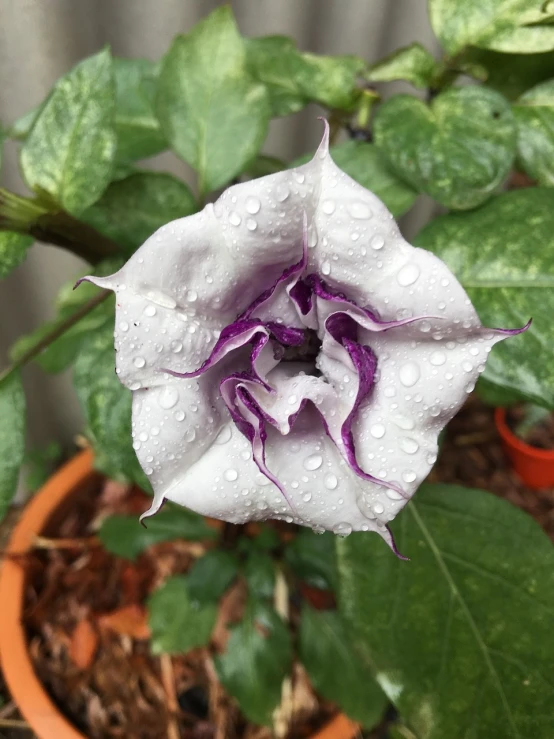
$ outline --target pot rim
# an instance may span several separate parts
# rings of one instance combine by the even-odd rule
[[[502,439],[506,444],[523,454],[536,460],[549,461],[554,461],[554,449],[550,450],[541,449],[528,444],[516,436],[509,427],[506,421],[506,407],[497,407],[494,414],[495,424]]]
[[[29,654],[27,640],[22,621],[25,575],[23,568],[10,558],[4,558],[0,570],[0,659],[6,683],[12,697],[22,714],[39,739],[87,739],[56,707],[36,674]],[[89,478],[96,474],[93,468],[93,452],[88,448],[62,466],[40,489],[25,507],[5,550],[6,554],[19,555],[26,553],[30,549],[34,537],[41,532],[52,514],[65,498],[75,491]],[[311,739],[353,739],[360,725],[342,713],[338,713],[314,735]]]

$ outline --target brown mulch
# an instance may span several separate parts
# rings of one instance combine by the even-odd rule
[[[77,727],[92,739],[270,739],[270,731],[247,724],[233,701],[226,696],[215,679],[212,656],[225,648],[229,625],[239,619],[244,605],[244,588],[239,582],[222,599],[219,618],[209,649],[196,649],[186,655],[160,658],[150,653],[144,603],[148,595],[169,575],[186,572],[199,553],[198,545],[178,541],[153,546],[132,563],[108,554],[101,547],[94,533],[103,517],[112,513],[138,513],[146,508],[143,493],[97,479],[96,490],[87,490],[51,526],[24,564],[29,573],[25,618],[35,669],[56,703]],[[438,462],[429,479],[433,482],[456,483],[491,491],[529,512],[554,540],[554,489],[529,490],[508,467],[493,421],[493,411],[472,397],[448,428]],[[303,671],[296,669],[294,677],[295,700],[304,708],[299,712],[291,739],[306,737],[333,713],[333,706],[317,700]],[[32,733],[2,726],[0,708],[0,739],[30,739]],[[11,720],[20,720],[10,703],[2,711]]]

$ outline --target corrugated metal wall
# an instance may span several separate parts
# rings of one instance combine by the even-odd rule
[[[117,55],[157,59],[164,53],[175,33],[188,31],[200,18],[222,3],[215,0],[0,0],[0,120],[8,125],[44,98],[55,80],[79,60],[108,44]],[[294,38],[302,49],[328,54],[357,53],[370,62],[377,60],[396,48],[417,40],[434,50],[435,42],[428,21],[425,0],[233,0],[232,5],[244,35],[285,34]],[[36,244],[25,264],[0,285],[0,362],[5,363],[7,349],[20,334],[31,330],[52,314],[53,299],[60,285],[75,275],[82,267],[80,260],[51,247]],[[81,416],[67,376],[47,377],[35,367],[24,370],[29,409],[29,440],[34,446],[55,439],[65,442],[81,427]],[[272,124],[265,151],[289,159],[314,147],[320,132],[313,109]],[[13,146],[5,147],[2,181],[5,186],[23,192]],[[153,166],[190,177],[184,166],[164,155]],[[423,202],[403,228],[409,233],[425,218],[428,206]]]

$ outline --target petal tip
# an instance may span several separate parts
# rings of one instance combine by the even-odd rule
[[[324,125],[324,132],[321,141],[317,150],[314,158],[323,159],[328,156],[329,152],[330,127],[327,119],[322,116],[317,118],[322,121]]]

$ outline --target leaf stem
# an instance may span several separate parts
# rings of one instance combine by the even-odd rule
[[[77,310],[61,322],[38,342],[26,352],[15,362],[0,373],[0,383],[4,381],[11,374],[36,357],[54,341],[64,334],[71,327],[102,303],[112,294],[109,290],[101,290],[98,294],[85,303]]]

